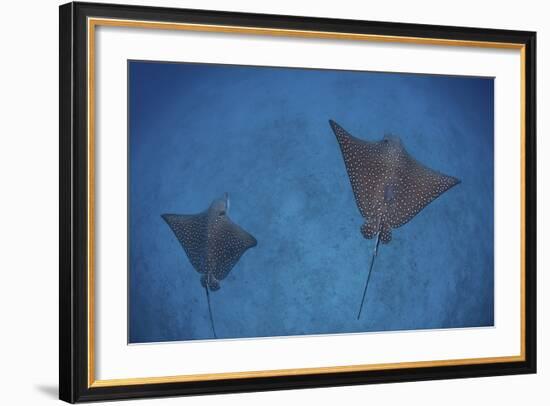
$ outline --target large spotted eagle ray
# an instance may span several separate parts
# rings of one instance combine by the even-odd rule
[[[392,238],[392,229],[400,227],[409,221],[426,206],[450,188],[460,183],[459,179],[442,174],[425,166],[409,155],[398,137],[386,136],[380,141],[372,142],[360,139],[354,137],[332,120],[328,120],[339,144],[357,205],[361,215],[366,221],[361,227],[361,233],[367,239],[376,238],[372,257],[357,318],[360,318],[372,270],[380,241],[386,245]]]
[[[216,291],[220,289],[220,281],[226,277],[239,260],[246,250],[257,245],[257,240],[228,217],[229,203],[229,197],[226,192],[222,198],[215,199],[206,210],[200,213],[191,215],[163,214],[162,217],[170,227],[185,251],[192,265],[201,276],[201,285],[205,288],[211,325],[214,337],[217,338],[210,300],[210,291]]]

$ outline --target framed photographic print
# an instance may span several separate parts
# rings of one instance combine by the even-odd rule
[[[60,396],[68,402],[314,387],[527,373],[536,372],[536,296],[535,33],[530,32],[69,2],[60,7]]]

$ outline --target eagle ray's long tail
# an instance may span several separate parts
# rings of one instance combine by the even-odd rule
[[[208,308],[211,325],[214,337],[215,338],[217,338],[216,329],[215,331],[215,326],[212,313],[210,297],[209,292],[209,290],[207,286],[205,286],[207,300],[208,304]]]
[[[361,319],[360,318],[363,306],[366,296],[368,285],[370,280],[371,274],[377,253],[378,249],[380,233],[377,233],[376,241],[371,260],[367,278],[362,297],[361,303],[357,317],[357,320]]]

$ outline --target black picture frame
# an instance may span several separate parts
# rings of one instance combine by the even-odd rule
[[[60,32],[59,36],[60,64],[60,99],[59,112],[60,134],[60,205],[59,332],[59,398],[68,402],[76,402],[151,397],[275,390],[440,379],[536,373],[536,36],[534,32],[333,19],[135,6],[75,2],[60,6]],[[524,245],[524,359],[519,361],[361,371],[197,381],[136,384],[95,387],[89,383],[88,322],[88,237],[87,138],[88,113],[87,102],[87,21],[89,17],[250,27],[436,39],[459,41],[476,41],[517,44],[524,49],[524,146],[525,150],[524,219],[525,236]]]

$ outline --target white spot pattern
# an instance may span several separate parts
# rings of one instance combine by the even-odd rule
[[[162,218],[167,222],[185,251],[193,267],[202,275],[201,284],[213,291],[218,290],[220,286],[219,282],[225,278],[236,264],[245,251],[257,245],[256,239],[238,225],[231,221],[227,214],[227,205],[220,203],[222,199],[216,199],[206,211],[193,215],[162,214]]]
[[[334,121],[330,120],[330,124],[339,144],[357,205],[361,214],[366,220],[365,224],[361,227],[361,231],[365,238],[372,238],[380,232],[380,240],[384,243],[391,241],[392,229],[400,227],[409,221],[425,207],[443,193],[460,182],[459,179],[442,174],[427,167],[417,161],[407,153],[398,137],[386,137],[382,140],[377,142],[365,141],[352,136]]]

